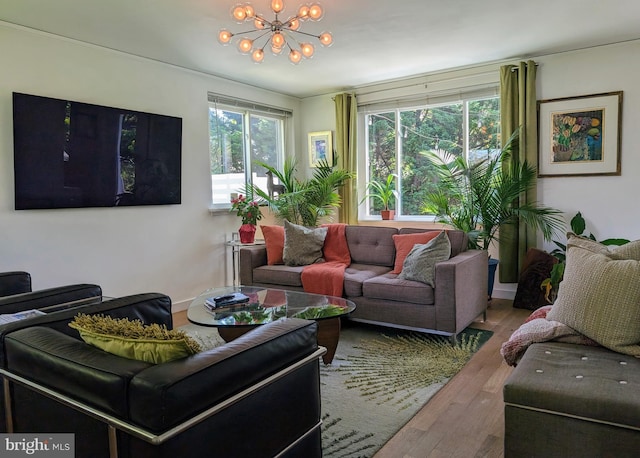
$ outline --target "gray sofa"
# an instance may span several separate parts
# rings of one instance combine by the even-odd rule
[[[420,282],[399,279],[398,275],[390,273],[394,268],[395,253],[394,234],[405,234],[428,231],[428,229],[404,228],[400,229],[376,226],[346,226],[346,237],[352,262],[345,272],[344,285],[344,296],[358,305],[356,310],[349,316],[351,320],[450,336],[456,336],[478,317],[486,312],[488,271],[487,252],[478,250],[467,250],[468,238],[464,232],[454,230],[448,231],[452,252],[450,259],[435,265],[435,288]],[[267,265],[266,246],[241,247],[239,255],[240,281],[242,285],[295,290],[303,290],[301,279],[302,268],[282,265]]]
[[[640,398],[637,394],[640,383],[640,360],[634,357],[614,352],[605,348],[557,342],[544,342],[531,345],[505,383],[503,391],[505,406],[505,457],[628,457],[637,456],[640,449]]]

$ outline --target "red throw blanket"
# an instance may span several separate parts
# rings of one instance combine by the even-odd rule
[[[350,255],[346,239],[346,224],[329,224],[324,226],[328,228],[323,248],[324,262],[309,265],[304,267],[301,276],[304,292],[341,297],[343,293],[344,275],[346,268],[350,265],[351,261]]]

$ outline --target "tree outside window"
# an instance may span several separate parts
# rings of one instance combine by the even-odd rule
[[[408,217],[415,216],[426,216],[422,212],[422,196],[437,187],[437,179],[423,151],[445,150],[455,155],[464,155],[472,161],[496,152],[500,148],[499,109],[499,98],[493,97],[474,100],[458,101],[451,103],[413,108],[389,110],[365,115],[366,137],[367,170],[366,183],[372,180],[385,181],[390,172],[400,177],[396,182],[399,199],[396,203],[396,215]],[[365,204],[366,216],[379,215],[381,208],[378,202],[371,200]]]

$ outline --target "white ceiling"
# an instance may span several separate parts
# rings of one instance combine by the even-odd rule
[[[249,56],[242,55],[231,46],[223,47],[217,41],[217,31],[224,26],[232,31],[247,30],[247,25],[236,24],[230,17],[230,10],[239,0],[0,0],[0,20],[210,74],[299,97],[329,93],[371,83],[496,61],[537,56],[630,40],[640,39],[640,1],[636,0],[439,0],[320,0],[326,11],[323,21],[303,23],[301,30],[317,34],[328,29],[334,36],[334,45],[329,48],[318,47],[314,57],[293,67],[285,55],[274,56],[269,53],[262,64],[253,64]],[[285,0],[284,15],[295,13],[299,5],[311,0]],[[269,0],[253,0],[253,7],[270,19]]]

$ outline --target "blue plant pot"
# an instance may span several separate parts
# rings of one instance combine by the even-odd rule
[[[499,261],[499,260],[493,258],[489,258],[488,263],[488,299],[491,300],[492,298],[492,292],[494,287],[495,275]]]

